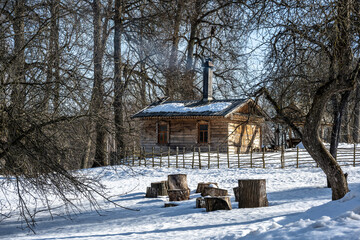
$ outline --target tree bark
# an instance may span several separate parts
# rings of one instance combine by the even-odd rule
[[[330,147],[330,153],[335,159],[337,152],[338,145],[340,138],[340,134],[342,118],[344,113],[344,110],[347,104],[351,91],[347,91],[340,95],[342,96],[341,97],[340,102],[337,101],[336,96],[337,95],[333,95],[331,98],[333,105],[333,110],[334,108],[333,115],[333,125],[331,134]]]
[[[95,155],[94,162],[92,167],[106,166],[106,141],[105,143],[106,133],[104,115],[104,102],[103,97],[104,97],[103,74],[102,64],[103,58],[103,51],[104,51],[102,39],[101,30],[107,26],[102,26],[101,8],[101,4],[99,0],[94,0],[92,5],[93,11],[93,29],[94,37],[93,35],[94,45],[94,80],[92,106],[93,110],[92,112],[95,119],[95,129],[96,133],[95,148]]]
[[[113,104],[114,110],[115,135],[116,149],[117,156],[120,158],[124,157],[122,152],[125,148],[124,133],[123,108],[123,95],[125,86],[122,81],[122,74],[121,53],[121,49],[122,25],[122,17],[123,5],[122,0],[115,0],[114,34],[114,100]]]
[[[21,117],[24,110],[25,100],[25,89],[23,84],[21,84],[25,82],[25,57],[24,46],[25,40],[24,31],[25,21],[24,23],[25,5],[24,1],[16,1],[15,4],[15,10],[14,8],[15,16],[13,21],[14,35],[14,51],[16,55],[13,66],[14,66],[12,77],[15,84],[12,85],[11,98],[9,110],[8,115],[8,142],[12,143],[18,136],[20,132],[21,134],[21,129],[19,129]],[[17,156],[17,152],[15,152],[6,159],[6,166],[14,170],[21,172],[21,168],[19,166],[20,156]]]
[[[334,158],[329,151],[327,151],[320,138],[318,131],[321,120],[324,110],[326,104],[330,97],[329,94],[331,92],[336,92],[337,86],[333,80],[331,83],[319,88],[315,94],[312,106],[308,113],[304,126],[303,141],[304,146],[312,157],[318,164],[320,168],[324,171],[328,179],[332,189],[332,199],[336,200],[341,198],[349,191],[347,182],[343,173],[340,167]]]

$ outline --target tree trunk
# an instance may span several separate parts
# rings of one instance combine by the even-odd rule
[[[324,171],[328,179],[332,189],[332,199],[336,200],[341,198],[349,191],[347,182],[343,173],[340,167],[337,163],[334,157],[328,152],[323,144],[320,139],[318,131],[321,120],[324,110],[326,104],[329,99],[329,88],[336,90],[336,85],[331,87],[332,86],[325,85],[319,89],[315,94],[312,106],[308,113],[304,126],[303,141],[304,146],[312,157],[318,164],[320,168]],[[316,134],[316,137],[313,135]]]
[[[354,142],[357,143],[359,142],[359,132],[360,114],[360,86],[357,86],[356,91],[355,98],[354,111],[354,119],[352,133]]]
[[[22,114],[24,110],[25,100],[25,90],[24,86],[25,78],[25,61],[24,42],[25,44],[24,27],[25,25],[24,20],[25,6],[24,1],[16,1],[14,10],[15,16],[13,24],[14,34],[14,50],[16,57],[13,65],[14,67],[12,76],[14,84],[11,85],[12,89],[9,109],[8,116],[8,122],[7,126],[8,130],[8,141],[6,142],[12,143],[18,136],[22,130],[18,128],[22,124],[19,122],[22,118]],[[21,172],[21,167],[19,167],[20,156],[17,156],[17,151],[10,156],[6,158],[6,166],[15,171]]]
[[[330,150],[331,155],[334,157],[336,156],[338,144],[340,139],[340,133],[341,127],[342,117],[344,113],[344,110],[346,107],[351,91],[347,91],[341,94],[341,98],[339,103],[338,103],[335,95],[332,96],[332,100],[334,109],[334,113],[333,115],[334,121],[331,135]]]
[[[180,78],[180,72],[178,68],[179,68],[177,62],[177,56],[180,38],[179,33],[181,24],[183,9],[184,1],[177,1],[177,3],[174,22],[173,29],[172,37],[172,41],[170,53],[169,64],[166,75],[166,85],[165,92],[166,96],[170,97],[170,99],[176,98],[175,96],[180,89],[178,89]]]
[[[121,48],[122,26],[122,17],[123,5],[121,0],[115,0],[115,9],[114,26],[115,24],[114,33],[114,100],[113,104],[114,110],[115,135],[116,149],[117,156],[122,159],[123,155],[122,152],[125,148],[124,133],[123,108],[123,95],[125,86],[122,81],[122,77],[121,54]]]
[[[198,29],[199,23],[198,19],[201,13],[201,5],[202,1],[200,0],[196,0],[194,3],[194,11],[195,11],[193,16],[191,16],[190,35],[187,48],[186,69],[185,79],[186,83],[184,85],[184,90],[182,95],[183,99],[195,99],[196,95],[195,91],[194,90],[195,72],[193,68],[194,56],[193,57],[194,53],[195,42],[197,38],[198,33]]]
[[[106,134],[104,114],[104,104],[103,99],[104,95],[103,76],[102,62],[103,58],[103,50],[104,50],[102,41],[101,30],[107,26],[102,26],[101,13],[101,5],[99,0],[94,0],[93,5],[92,3],[94,17],[93,21],[94,39],[94,79],[92,112],[95,119],[95,129],[96,133],[95,148],[95,157],[94,162],[92,167],[106,166]]]

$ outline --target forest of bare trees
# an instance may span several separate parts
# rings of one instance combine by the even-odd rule
[[[333,188],[333,199],[341,198],[348,190],[344,175],[334,159],[338,141],[359,142],[360,89],[357,85],[359,66],[360,5],[356,0],[319,1],[198,0],[84,0],[80,1],[62,0],[0,0],[0,174],[19,192],[19,205],[23,208],[22,217],[31,223],[35,215],[27,211],[21,195],[35,188],[39,196],[46,196],[48,192],[56,193],[67,203],[72,204],[65,192],[72,194],[82,193],[90,202],[94,202],[94,195],[103,195],[96,182],[75,174],[71,170],[110,165],[110,152],[115,152],[115,158],[121,158],[124,149],[138,144],[139,126],[131,120],[130,116],[161,97],[167,96],[174,100],[185,99],[199,99],[201,92],[201,64],[204,58],[211,57],[215,65],[214,93],[217,98],[239,98],[244,95],[251,96],[265,92],[275,109],[303,140],[305,146],[327,175]],[[320,120],[325,117],[334,123],[331,141],[333,149],[330,153],[324,148],[317,135]],[[305,127],[301,130],[292,124],[292,119],[282,113],[282,109],[292,103],[296,104],[306,119]],[[2,184],[0,188],[8,188]]]

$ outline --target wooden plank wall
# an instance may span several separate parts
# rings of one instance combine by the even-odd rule
[[[161,146],[164,151],[170,146],[173,149],[177,147],[181,149],[185,147],[187,151],[200,147],[202,151],[208,151],[208,144],[198,144],[198,125],[199,121],[208,121],[210,125],[210,146],[213,151],[219,147],[220,152],[226,152],[228,145],[230,153],[237,153],[240,149],[240,153],[244,153],[248,150],[248,146],[255,132],[256,134],[253,140],[253,149],[261,149],[261,130],[259,125],[252,124],[248,124],[238,127],[240,122],[230,122],[224,119],[181,119],[183,120],[175,119],[169,119],[168,121],[170,130],[169,145],[159,145],[157,142],[157,134],[156,129],[158,120],[147,120],[143,121],[143,134],[141,134],[141,146],[146,148],[146,151],[151,151],[153,146],[158,151]]]
[[[228,123],[222,119],[180,119],[170,119],[166,121],[169,122],[170,134],[169,141],[169,145],[161,145],[157,144],[157,135],[156,128],[158,120],[144,120],[142,124],[143,133],[140,140],[141,146],[146,148],[146,151],[151,151],[152,147],[154,147],[158,150],[161,146],[164,149],[169,147],[174,148],[178,147],[181,148],[185,147],[190,150],[191,149],[201,147],[204,151],[208,151],[208,144],[198,144],[198,125],[199,121],[205,121],[209,122],[210,126],[210,147],[213,149],[217,149],[218,146],[222,152],[226,151],[227,145],[228,127]]]

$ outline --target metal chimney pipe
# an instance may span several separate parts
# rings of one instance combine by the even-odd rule
[[[203,97],[202,101],[209,101],[213,100],[213,93],[212,84],[213,70],[212,70],[214,66],[210,59],[206,59],[203,65]]]

